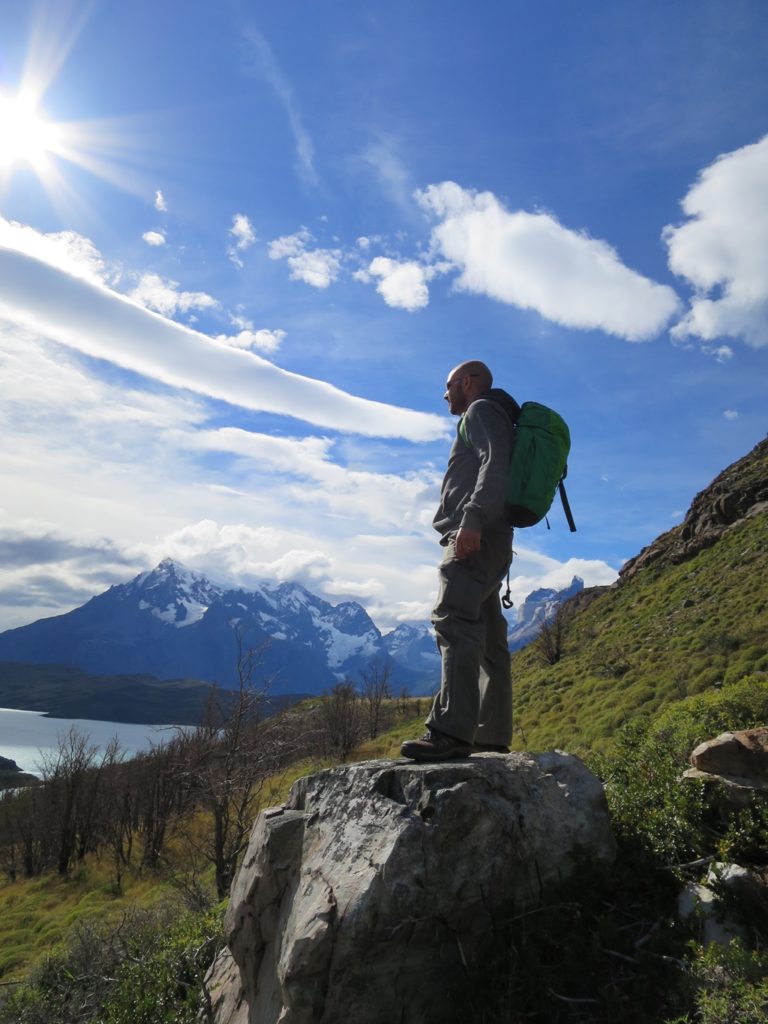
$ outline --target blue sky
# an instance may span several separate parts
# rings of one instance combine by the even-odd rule
[[[0,7],[0,423],[0,629],[64,611],[170,555],[216,578],[249,586],[262,577],[297,580],[333,602],[359,599],[382,628],[427,616],[435,593],[436,536],[430,526],[453,428],[442,397],[447,372],[465,358],[483,358],[514,397],[554,405],[572,426],[569,492],[579,531],[571,536],[558,507],[544,525],[516,534],[512,592],[518,602],[537,586],[565,586],[576,573],[589,584],[611,583],[623,561],[680,520],[695,493],[766,434],[768,321],[768,8],[762,0],[647,2],[448,2],[115,3],[59,1]]]

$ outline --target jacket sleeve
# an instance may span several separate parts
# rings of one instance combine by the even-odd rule
[[[467,439],[479,463],[476,484],[470,497],[463,510],[461,527],[479,529],[504,519],[504,508],[508,470],[511,454],[512,426],[506,411],[495,401],[478,399],[470,405],[465,417]]]

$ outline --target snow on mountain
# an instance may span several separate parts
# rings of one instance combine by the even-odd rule
[[[418,669],[435,672],[439,677],[440,667],[440,658],[432,627],[426,623],[400,623],[395,629],[382,638],[387,651],[392,658]]]
[[[534,639],[543,623],[551,620],[560,605],[584,589],[584,580],[575,575],[569,586],[560,591],[549,588],[541,588],[529,594],[518,610],[517,621],[508,631],[508,640],[510,651],[518,650]]]
[[[142,574],[126,586],[126,595],[139,594],[138,608],[142,611],[147,611],[160,621],[181,628],[189,626],[200,620],[212,602],[221,597],[222,589],[203,576],[170,559],[164,559],[153,571]]]
[[[69,665],[97,674],[151,674],[163,679],[193,678],[214,682],[226,687],[238,686],[238,652],[248,648],[256,653],[255,682],[268,682],[271,694],[321,693],[346,678],[359,683],[372,665],[387,665],[393,690],[429,693],[439,685],[440,661],[431,627],[426,623],[402,623],[384,637],[362,606],[352,600],[333,605],[295,582],[262,581],[251,590],[237,589],[209,578],[167,558],[154,569],[113,587],[68,613],[0,633],[0,660]],[[509,631],[512,650],[531,640],[544,619],[552,616],[558,604],[583,588],[583,581],[576,577],[564,591],[542,590],[532,593],[518,610],[518,621]]]
[[[194,677],[230,686],[237,685],[238,643],[257,652],[257,676],[270,680],[271,693],[319,693],[343,679],[357,680],[374,660],[388,657],[379,630],[362,607],[354,601],[333,605],[294,582],[261,581],[253,590],[237,589],[209,578],[167,558],[155,568],[109,590],[71,612],[0,634],[0,659],[71,664],[86,671],[109,673],[150,673],[162,678]],[[403,666],[399,685],[407,684],[412,674]]]

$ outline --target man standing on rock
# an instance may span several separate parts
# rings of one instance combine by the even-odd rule
[[[500,607],[499,588],[512,559],[512,530],[505,518],[504,503],[512,437],[512,422],[520,411],[516,402],[501,389],[492,389],[492,374],[486,365],[478,361],[466,361],[450,372],[444,397],[452,414],[461,417],[443,481],[440,504],[432,522],[446,551],[439,568],[439,592],[432,618],[442,662],[441,685],[426,722],[427,732],[422,738],[402,743],[402,756],[418,761],[441,761],[483,751],[508,752],[512,727],[512,694],[506,620]]]

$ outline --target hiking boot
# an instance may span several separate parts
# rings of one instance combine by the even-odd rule
[[[487,753],[510,754],[510,748],[503,745],[489,744],[475,744],[473,747],[473,753]]]
[[[401,747],[401,756],[420,762],[432,762],[467,757],[474,751],[471,744],[428,727],[426,734],[419,739],[405,741]]]

